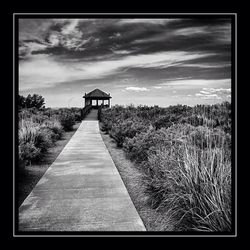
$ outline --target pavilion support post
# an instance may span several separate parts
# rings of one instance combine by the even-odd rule
[[[110,109],[110,99],[108,99],[108,106]]]

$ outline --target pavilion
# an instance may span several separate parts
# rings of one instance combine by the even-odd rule
[[[110,99],[112,98],[110,95],[110,93],[108,94],[98,89],[96,89],[84,95],[83,97],[85,100],[85,107],[87,106],[91,106],[91,108],[96,109],[101,106],[101,107],[105,107],[109,108],[110,106]]]

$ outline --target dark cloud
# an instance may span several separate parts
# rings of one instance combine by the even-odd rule
[[[96,57],[107,56],[110,54],[116,57],[118,56],[112,52],[115,50],[126,50],[133,55],[138,54],[153,53],[163,51],[179,50],[208,51],[213,51],[217,53],[222,53],[230,50],[230,46],[223,43],[219,40],[229,36],[226,26],[230,24],[229,20],[225,19],[188,19],[188,18],[160,24],[142,23],[144,22],[119,24],[122,21],[118,19],[86,20],[79,20],[78,25],[72,26],[72,30],[67,34],[63,33],[64,28],[71,25],[71,20],[51,20],[49,25],[49,20],[30,20],[28,27],[23,24],[22,19],[20,22],[20,28],[21,38],[27,35],[28,39],[20,39],[27,47],[30,42],[49,45],[46,49],[36,49],[30,53],[34,55],[39,54],[49,54],[62,57],[71,59],[76,58],[90,60]],[[89,41],[85,44],[84,42],[81,46],[68,45],[70,41],[85,40]],[[36,25],[40,31],[39,38],[31,40],[32,34],[27,34],[29,27],[31,32],[37,34]],[[54,42],[58,39],[57,43]]]

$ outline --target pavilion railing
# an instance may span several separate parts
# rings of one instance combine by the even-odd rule
[[[90,105],[88,105],[84,107],[81,111],[81,115],[82,121],[90,111],[92,108],[92,106]]]

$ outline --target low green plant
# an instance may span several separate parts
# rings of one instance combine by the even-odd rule
[[[73,130],[73,125],[75,125],[75,119],[74,115],[67,113],[65,115],[65,113],[61,115],[60,114],[59,120],[60,118],[60,122],[62,126],[65,131],[69,131]]]
[[[30,163],[40,155],[41,150],[35,146],[33,142],[26,142],[28,143],[23,143],[19,144],[19,148],[18,146],[19,152],[19,163],[20,167],[23,167],[29,163]]]
[[[110,136],[116,141],[118,147],[122,147],[124,142],[126,138],[133,138],[136,134],[147,130],[148,128],[149,127],[137,120],[131,119],[126,119],[126,120],[119,122],[113,125],[110,132]]]

